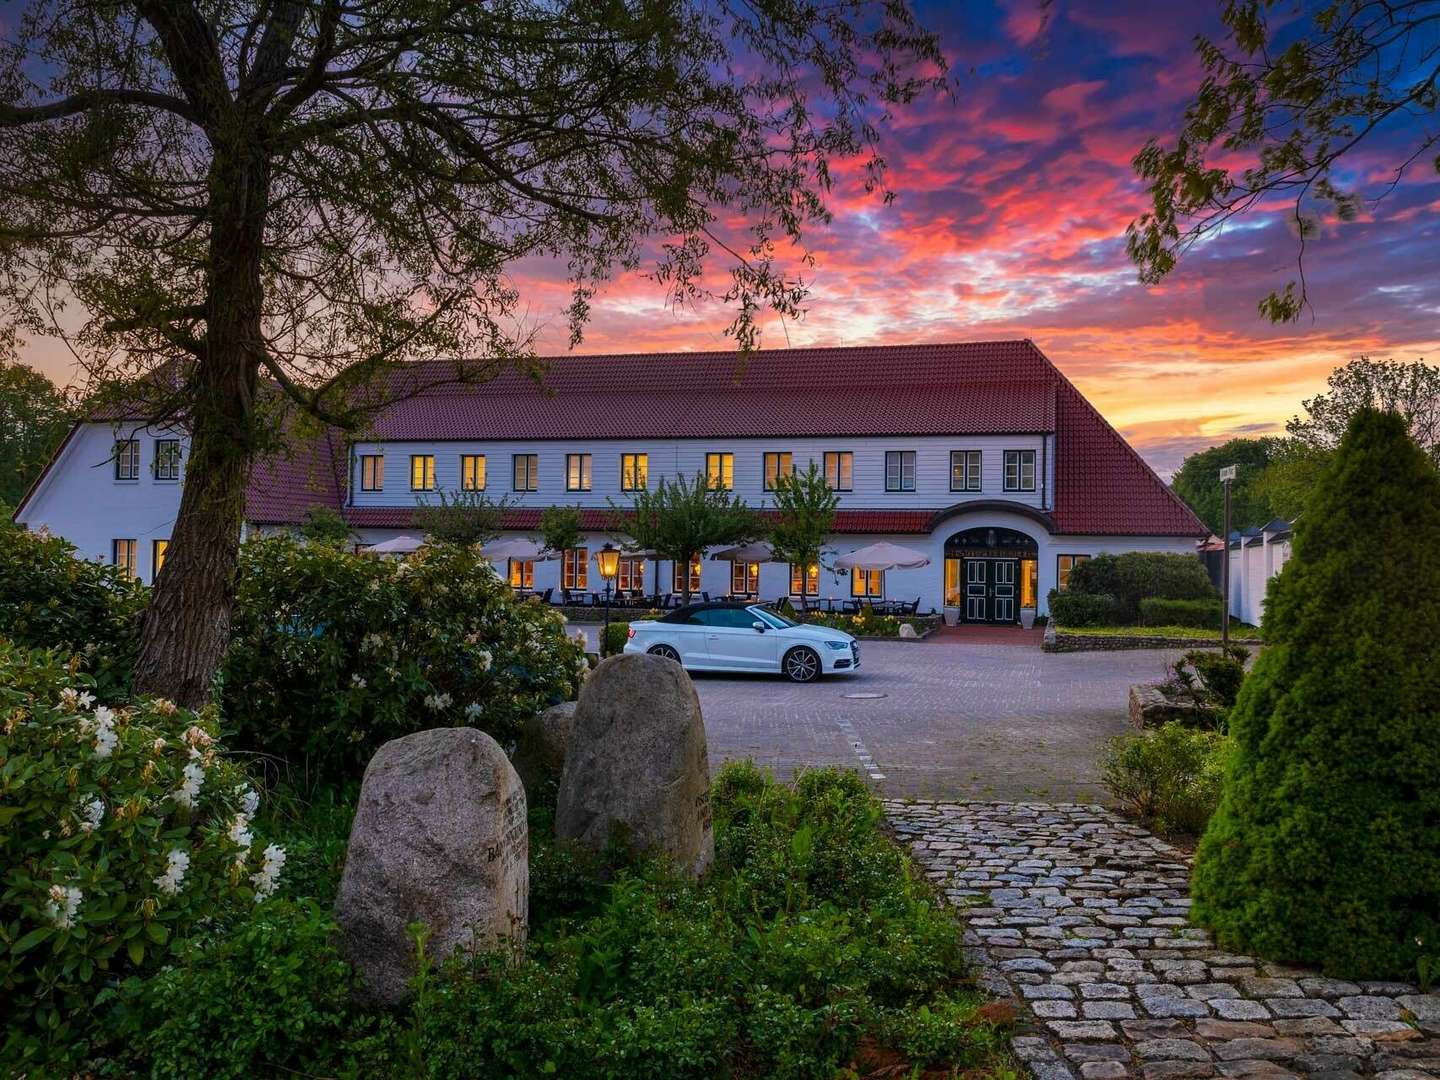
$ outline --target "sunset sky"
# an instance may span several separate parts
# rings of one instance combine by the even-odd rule
[[[1193,35],[1218,29],[1211,3],[1158,4],[1131,0],[1057,0],[1043,19],[1038,0],[920,5],[921,20],[940,31],[958,85],[955,101],[929,101],[900,115],[884,138],[897,200],[887,207],[843,179],[834,194],[835,225],[810,237],[817,260],[806,317],[797,324],[765,323],[765,347],[1031,337],[1163,474],[1170,473],[1184,454],[1236,435],[1277,431],[1336,366],[1360,354],[1408,360],[1440,354],[1440,277],[1436,270],[1440,178],[1424,163],[1355,222],[1326,229],[1306,260],[1315,312],[1284,328],[1260,320],[1255,301],[1293,275],[1295,248],[1280,207],[1251,218],[1188,258],[1161,288],[1142,288],[1124,251],[1124,227],[1144,206],[1128,162],[1149,136],[1173,137],[1184,105],[1200,81]],[[723,307],[673,312],[656,284],[638,277],[615,282],[597,301],[581,352],[725,348]],[[542,352],[565,349],[563,271],[527,263],[515,272],[530,323],[540,325]],[[1392,158],[1379,146],[1349,164],[1371,195],[1384,191]],[[54,343],[36,342],[21,355],[63,383],[71,377],[69,358]],[[1387,134],[1392,145],[1408,135],[1402,127]]]

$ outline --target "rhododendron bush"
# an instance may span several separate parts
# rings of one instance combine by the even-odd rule
[[[335,548],[276,537],[252,540],[243,547],[231,647],[222,673],[224,724],[237,744],[281,758],[301,785],[357,777],[383,742],[428,727],[463,725],[477,727],[508,744],[524,720],[545,707],[574,696],[586,670],[582,647],[567,637],[562,616],[532,600],[518,600],[474,548],[449,544],[428,545],[403,563],[356,555]]]
[[[81,661],[51,652],[28,652],[0,638],[0,998],[6,1002],[6,1036],[0,1059],[21,1066],[35,1054],[54,1055],[128,977],[156,971],[196,926],[213,923],[274,893],[284,864],[284,851],[259,839],[251,825],[260,803],[243,770],[220,750],[213,711],[192,713],[162,699],[142,699],[120,708],[97,703],[93,678],[81,671]]]

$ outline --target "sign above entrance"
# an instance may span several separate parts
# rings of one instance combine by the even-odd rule
[[[945,543],[945,554],[947,558],[967,557],[975,558],[990,557],[1035,557],[1038,552],[1037,542],[1030,537],[1015,530],[1003,528],[975,528],[953,535]]]

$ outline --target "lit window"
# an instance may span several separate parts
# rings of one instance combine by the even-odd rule
[[[950,460],[950,490],[957,492],[978,492],[982,490],[981,471],[982,452],[977,450],[963,451],[951,451]]]
[[[813,563],[807,569],[795,563],[790,565],[790,594],[797,596],[818,596],[819,589],[820,567],[818,563]]]
[[[645,588],[645,559],[638,557],[623,557],[618,560],[618,565],[616,581],[616,589],[621,592],[632,592],[643,593]]]
[[[688,580],[688,591],[693,594],[701,591],[701,575],[702,565],[701,558],[698,554],[690,561]],[[673,592],[682,593],[687,592],[687,582],[684,567],[677,561],[673,569]]]
[[[706,478],[707,486],[713,490],[732,490],[734,485],[734,453],[706,453]]]
[[[627,453],[622,455],[621,474],[621,488],[625,491],[645,490],[648,486],[648,454],[638,453]]]
[[[435,490],[435,460],[433,455],[411,455],[411,490],[418,491],[424,491]]]
[[[588,548],[567,549],[563,554],[562,567],[562,588],[572,590],[583,590],[588,588]]]
[[[1062,554],[1057,557],[1057,589],[1061,592],[1067,591],[1071,573],[1074,568],[1084,562],[1089,560],[1091,556],[1087,555],[1074,555]]]
[[[164,439],[155,441],[155,458],[154,462],[155,478],[160,481],[176,481],[180,480],[181,452],[180,441],[176,439]]]
[[[567,476],[566,483],[566,491],[591,491],[591,479],[592,455],[587,453],[579,453],[566,455]]]
[[[379,491],[383,489],[384,483],[384,457],[380,455],[362,455],[360,459],[361,475],[361,491]]]
[[[1036,452],[1032,450],[1007,450],[1004,454],[1004,491],[1034,491],[1036,484]]]
[[[508,577],[510,585],[515,588],[533,589],[534,562],[530,560],[515,559],[511,558],[509,562]]]
[[[112,564],[118,568],[128,577],[138,577],[137,554],[137,539],[113,539],[112,544]]]
[[[464,491],[483,491],[486,487],[486,455],[461,455],[461,486]]]
[[[771,491],[775,490],[779,480],[790,477],[793,473],[793,455],[789,452],[765,452],[764,457],[764,490]]]
[[[114,453],[115,469],[115,479],[120,480],[131,481],[140,479],[140,445],[137,439],[116,440]]]
[[[825,452],[823,457],[824,471],[828,486],[834,491],[851,491],[853,486],[853,453],[849,451]]]
[[[735,595],[754,595],[758,593],[759,583],[759,563],[737,562],[731,563],[731,593]]]
[[[159,573],[163,567],[168,549],[168,539],[154,539],[152,543],[152,582]]]
[[[538,491],[538,454],[518,454],[513,456],[513,490],[520,492],[533,492]]]
[[[886,490],[893,492],[913,492],[915,488],[915,469],[916,455],[914,451],[888,451],[885,456],[886,466]]]
[[[857,597],[882,597],[884,592],[883,579],[883,570],[868,570],[856,567],[852,568],[851,595]]]

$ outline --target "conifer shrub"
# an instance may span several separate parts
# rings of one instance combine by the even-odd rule
[[[1264,628],[1267,644],[1241,689],[1229,722],[1234,746],[1220,803],[1198,850],[1193,881],[1194,914],[1226,946],[1279,961],[1312,964],[1339,978],[1414,979],[1421,957],[1440,937],[1440,603],[1440,477],[1394,415],[1367,411],[1357,414],[1297,524],[1292,558],[1269,585]]]

